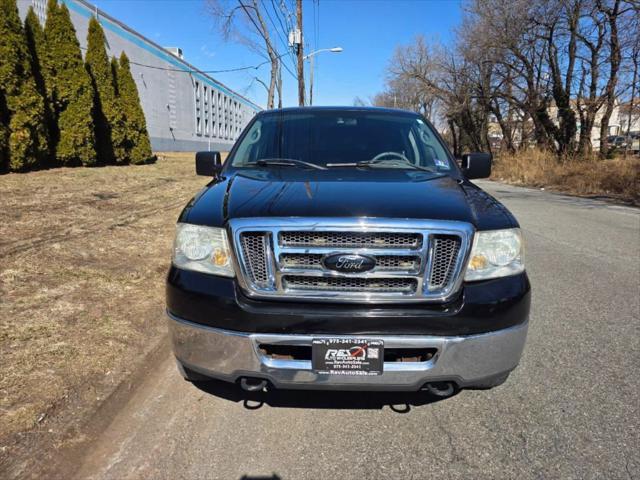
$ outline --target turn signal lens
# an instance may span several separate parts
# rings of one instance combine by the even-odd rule
[[[484,256],[480,255],[476,255],[471,258],[471,259],[468,266],[474,270],[480,270],[486,268],[488,264],[488,260]]]
[[[216,249],[213,254],[212,259],[214,265],[219,266],[224,266],[228,265],[229,261],[229,259],[227,255],[224,251],[220,249]]]

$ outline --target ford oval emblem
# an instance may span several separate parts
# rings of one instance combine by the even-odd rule
[[[373,269],[376,264],[376,260],[372,257],[354,254],[332,254],[324,258],[323,263],[327,269],[343,273],[362,273]]]

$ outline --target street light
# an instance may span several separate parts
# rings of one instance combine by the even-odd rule
[[[308,59],[310,62],[310,86],[309,101],[309,105],[313,105],[313,74],[314,56],[320,53],[325,52],[339,53],[343,51],[343,47],[336,47],[330,48],[320,49],[310,53],[303,57],[306,61]]]

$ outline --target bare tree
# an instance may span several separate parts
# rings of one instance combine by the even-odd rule
[[[640,118],[640,105],[637,98],[640,91],[640,3],[630,0],[626,0],[625,6],[629,11],[629,15],[624,16],[621,31],[621,36],[622,60],[620,72],[620,87],[621,97],[627,102],[622,104],[620,114],[627,118],[621,119],[621,124],[626,123],[626,128],[624,132],[628,138],[634,125]]]
[[[609,129],[609,122],[615,106],[616,98],[616,89],[619,71],[622,57],[618,27],[618,23],[620,14],[621,0],[615,0],[605,2],[601,0],[597,0],[597,8],[605,15],[609,30],[609,36],[608,40],[610,53],[608,61],[609,67],[609,78],[606,85],[604,93],[605,98],[604,105],[604,112],[601,119],[600,138],[600,152],[601,156],[607,156],[609,149],[608,141]]]
[[[274,108],[274,100],[277,89],[280,107],[282,103],[280,58],[272,40],[273,36],[265,20],[265,6],[260,0],[208,0],[209,9],[214,19],[219,25],[226,40],[234,39],[270,62],[270,77],[267,89],[267,108]]]
[[[577,109],[581,124],[578,150],[582,155],[590,153],[592,148],[591,139],[591,134],[595,124],[596,117],[602,106],[606,97],[601,92],[599,86],[601,79],[601,66],[603,59],[607,29],[607,23],[597,8],[592,7],[587,15],[589,20],[586,24],[578,33],[578,37],[585,50],[582,57],[580,83],[577,99]]]
[[[610,120],[618,102],[630,97],[633,106],[638,90],[638,49],[637,45],[640,6],[636,0],[467,0],[464,4],[465,13],[454,44],[443,47],[436,44],[428,45],[423,37],[417,37],[411,44],[398,47],[389,64],[385,91],[375,97],[375,103],[424,111],[424,99],[432,99],[430,116],[440,117],[446,122],[456,154],[465,148],[489,150],[496,146],[512,151],[532,145],[555,151],[562,158],[590,152],[592,131],[598,125],[602,139],[601,152],[606,155]]]
[[[630,87],[630,98],[627,107],[628,107],[627,114],[628,114],[627,123],[626,135],[629,136],[632,125],[640,116],[640,105],[636,104],[640,80],[640,19],[637,18],[637,25],[635,29],[635,37],[632,44],[629,57],[631,64]]]

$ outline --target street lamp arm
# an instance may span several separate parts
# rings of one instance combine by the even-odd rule
[[[309,104],[313,106],[313,76],[314,56],[320,53],[324,52],[328,52],[339,53],[343,51],[343,47],[335,47],[331,48],[326,48],[317,50],[310,53],[303,57],[303,60],[309,60],[310,64],[310,77],[309,100]]]
[[[303,59],[308,59],[317,54],[324,52],[328,52],[339,53],[343,51],[343,47],[334,47],[332,48],[326,48],[317,50],[310,53],[304,56]]]

